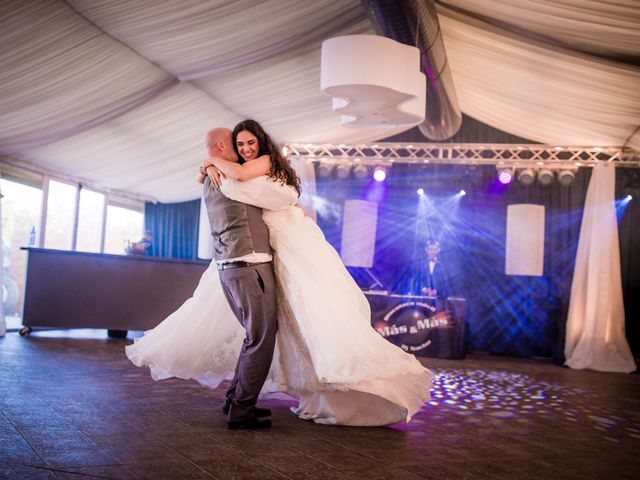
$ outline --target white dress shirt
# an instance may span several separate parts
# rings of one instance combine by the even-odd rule
[[[429,263],[429,268],[430,274],[433,274],[434,269],[437,262],[434,260],[430,260]]]

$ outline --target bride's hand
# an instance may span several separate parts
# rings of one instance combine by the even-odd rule
[[[212,184],[215,188],[220,188],[221,184],[221,179],[226,178],[224,174],[217,169],[217,168],[213,166],[209,166],[206,168],[206,172],[210,179]]]

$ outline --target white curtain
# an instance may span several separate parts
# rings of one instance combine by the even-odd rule
[[[197,257],[201,259],[207,259],[209,260],[213,258],[213,251],[214,247],[213,242],[213,238],[211,234],[211,227],[204,199],[204,197],[200,197],[200,204],[199,226],[198,241],[198,248]]]
[[[565,350],[566,364],[572,368],[614,372],[633,372],[636,366],[625,336],[625,321],[621,281],[620,258],[614,191],[615,187],[615,166],[611,164],[600,164],[594,168],[588,189],[581,228],[571,293],[569,312],[567,321]]]
[[[561,2],[513,1],[490,0],[481,2],[453,0],[439,3],[439,19],[461,109],[465,113],[487,124],[516,135],[545,144],[595,146],[621,146],[628,142],[640,123],[640,68],[598,56],[592,44],[601,42],[601,33],[607,43],[601,45],[607,55],[626,55],[631,49],[637,56],[640,37],[640,1],[619,9],[611,2],[580,2],[565,0]],[[512,32],[508,25],[516,25],[543,37],[525,37]],[[481,13],[481,18],[448,8],[450,4],[456,7],[473,9],[470,13]],[[573,39],[573,46],[589,53],[581,53],[568,47],[568,39]],[[555,45],[544,38],[561,42]],[[563,14],[551,22],[551,16]]]
[[[494,23],[519,28],[538,35],[542,38],[564,44],[581,51],[607,56],[637,56],[640,43],[640,6],[636,0],[477,0],[437,0],[440,7],[454,7],[465,12],[469,15],[480,16],[489,19]]]
[[[6,330],[6,321],[4,313],[4,279],[3,275],[4,267],[4,256],[3,249],[4,251],[3,231],[2,226],[3,222],[2,209],[2,193],[0,187],[0,288],[1,286],[0,295],[0,337],[5,336]],[[0,178],[2,177],[0,174]]]

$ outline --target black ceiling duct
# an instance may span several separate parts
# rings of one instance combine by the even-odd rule
[[[427,75],[427,87],[425,121],[418,126],[423,135],[433,140],[444,140],[454,135],[460,129],[462,117],[447,59],[434,2],[430,0],[361,0],[377,33],[407,45],[416,46],[420,51],[422,72]]]

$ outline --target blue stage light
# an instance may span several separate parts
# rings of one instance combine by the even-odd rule
[[[463,189],[462,188],[459,192],[459,195],[462,196],[466,195],[466,191]]]
[[[419,188],[417,189],[417,193],[419,196],[423,196],[424,194],[424,190],[423,188]]]

